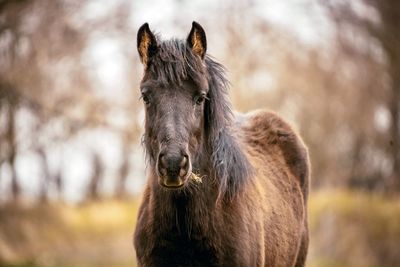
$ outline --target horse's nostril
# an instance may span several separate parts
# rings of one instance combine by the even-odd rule
[[[190,168],[190,165],[188,156],[185,155],[182,160],[180,164],[180,169],[179,176],[181,177],[185,177],[187,174]]]
[[[161,167],[160,166],[159,170],[161,174],[161,175],[166,176],[167,174],[167,170],[165,168]]]
[[[183,168],[186,166],[188,159],[187,161],[187,156],[184,156],[181,161],[180,163],[180,167]]]
[[[159,153],[158,160],[157,164],[158,174],[162,180],[164,185],[170,185],[176,182],[182,183],[188,177],[186,177],[190,171],[191,168],[189,155],[185,153],[178,150],[169,149],[171,150],[165,150]]]
[[[181,169],[179,173],[179,176],[182,177],[186,176],[187,172],[187,170],[185,169]]]
[[[165,156],[164,155],[160,155],[160,156],[159,160],[162,166],[165,167],[167,166],[167,160]]]

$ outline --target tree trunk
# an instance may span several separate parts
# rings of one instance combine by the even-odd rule
[[[393,191],[400,192],[400,80],[400,71],[398,75],[392,74],[393,81],[392,90],[392,96],[390,104],[390,111],[392,124],[391,125],[391,133],[390,131],[391,138],[390,142],[393,162],[393,166],[391,183],[391,187]]]
[[[54,180],[55,178],[55,184],[57,195],[58,201],[61,202],[63,201],[64,184],[63,182],[61,170],[59,170],[56,174]]]
[[[44,203],[48,201],[48,199],[51,176],[47,162],[46,154],[43,148],[39,148],[38,147],[37,152],[41,159],[42,171],[42,181],[39,198],[40,202]]]
[[[91,178],[88,186],[87,197],[87,198],[91,200],[95,200],[99,199],[100,195],[99,192],[99,188],[101,180],[103,173],[103,167],[100,161],[100,159],[98,155],[94,154],[92,159],[93,165],[93,169]]]
[[[119,174],[116,186],[115,193],[115,197],[121,199],[126,198],[127,195],[126,184],[127,177],[129,173],[129,150],[125,148],[123,152],[123,161],[121,166],[119,170]]]
[[[14,201],[18,201],[20,197],[21,190],[16,171],[15,161],[16,159],[16,153],[15,130],[15,109],[14,105],[13,105],[10,100],[8,109],[7,128],[7,132],[6,137],[7,135],[8,151],[8,161],[10,165],[11,171],[11,189],[12,197]]]

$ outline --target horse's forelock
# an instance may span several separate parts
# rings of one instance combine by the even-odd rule
[[[199,57],[194,54],[186,42],[175,39],[161,42],[158,48],[157,54],[152,59],[148,71],[153,78],[157,80],[158,83],[166,85],[181,85],[183,81],[190,79],[201,86],[205,86],[204,81],[207,75],[204,63]]]

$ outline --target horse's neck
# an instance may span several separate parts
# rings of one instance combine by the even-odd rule
[[[204,184],[209,181],[203,180],[201,185],[200,183],[197,188],[184,189],[186,191],[165,191],[164,189],[160,188],[153,190],[154,198],[153,207],[151,210],[155,213],[151,216],[154,218],[155,227],[160,227],[159,231],[164,231],[177,230],[184,234],[190,235],[192,231],[201,232],[206,231],[205,228],[207,228],[211,218],[214,214],[216,193],[212,192],[212,184]]]

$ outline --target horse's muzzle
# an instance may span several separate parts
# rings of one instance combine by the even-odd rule
[[[158,173],[159,177],[159,184],[167,188],[178,188],[182,187],[190,174],[191,170],[191,166],[190,159],[187,153],[182,152],[180,151],[166,150],[160,152],[158,157],[157,166]]]

